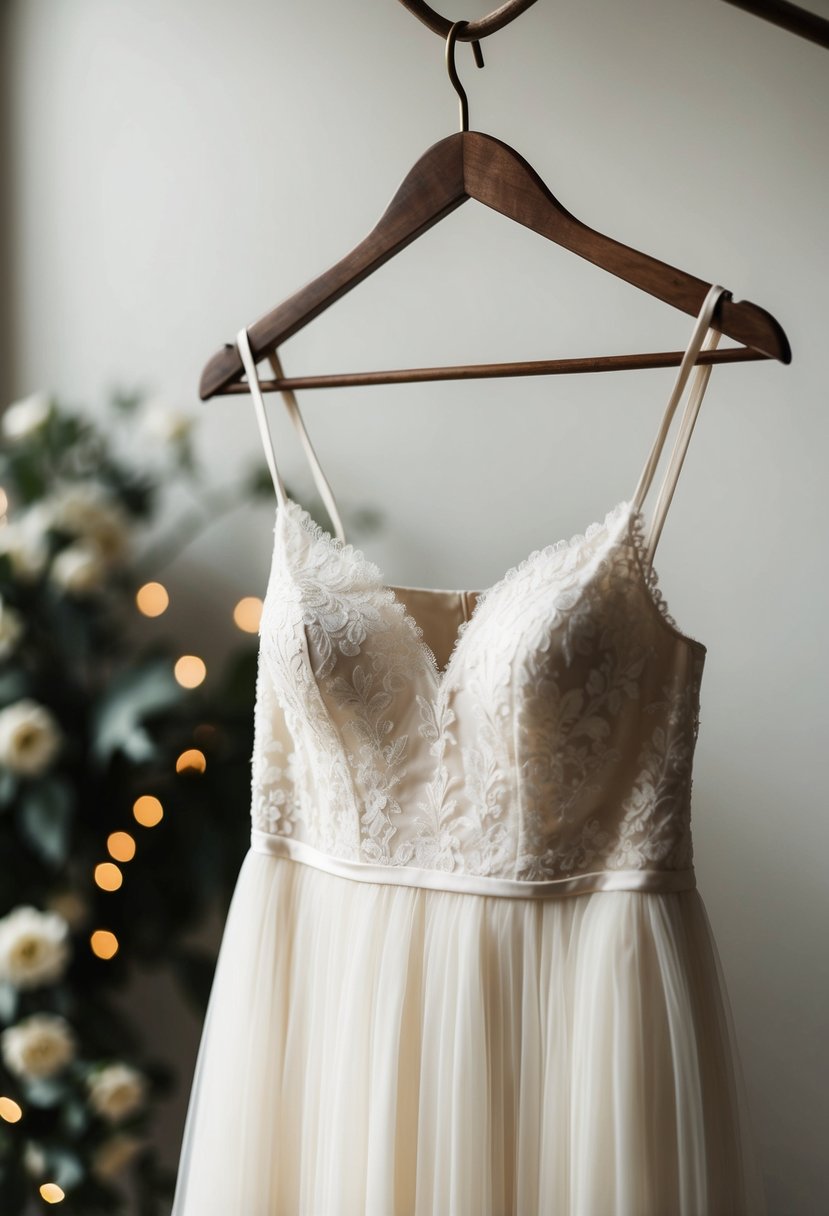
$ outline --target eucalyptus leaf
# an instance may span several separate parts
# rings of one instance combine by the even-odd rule
[[[56,868],[64,864],[69,851],[74,803],[74,795],[70,786],[56,778],[47,778],[25,786],[18,804],[18,820],[21,832],[30,847],[46,862]]]
[[[0,982],[0,1022],[10,1025],[16,1017],[19,998],[19,994],[18,989],[8,982]]]
[[[9,770],[0,768],[0,809],[8,807],[12,803],[17,792],[19,783],[16,775]]]
[[[105,763],[114,752],[120,751],[135,763],[142,763],[153,758],[157,748],[143,723],[144,719],[178,702],[185,692],[175,681],[170,660],[165,658],[152,660],[139,667],[129,669],[113,680],[105,696],[95,708],[92,724],[94,757],[100,763]]]
[[[12,703],[30,694],[31,689],[29,679],[25,672],[18,667],[9,669],[0,674],[0,705],[4,706]]]
[[[26,1081],[25,1088],[26,1099],[33,1106],[43,1108],[50,1108],[60,1105],[67,1095],[67,1082],[59,1078],[48,1079],[44,1078],[37,1078]]]
[[[91,1115],[88,1105],[78,1098],[73,1098],[63,1106],[62,1115],[63,1125],[70,1136],[77,1139],[83,1135],[89,1126],[91,1119]]]
[[[46,1151],[47,1166],[51,1179],[66,1191],[72,1190],[83,1180],[85,1173],[83,1162],[75,1152],[62,1146],[50,1146]]]

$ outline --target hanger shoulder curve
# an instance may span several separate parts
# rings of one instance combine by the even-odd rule
[[[247,330],[252,352],[256,361],[271,352],[411,242],[466,200],[463,178],[463,146],[459,132],[435,143],[422,155],[405,176],[378,221],[364,239],[341,260],[293,294]],[[200,384],[200,396],[204,400],[225,389],[244,372],[237,348],[228,344],[210,359],[203,372]]]
[[[533,167],[513,148],[495,137],[472,131],[465,145],[464,175],[467,194],[477,200],[524,225],[607,271],[692,316],[696,316],[711,284],[589,227],[570,213],[552,193]],[[722,300],[717,311],[717,323],[722,333],[785,364],[791,362],[791,349],[782,327],[770,313],[749,301],[734,302],[729,296]]]
[[[697,314],[710,284],[586,226],[559,202],[533,168],[518,152],[499,139],[479,131],[460,131],[432,144],[407,173],[381,216],[368,235],[341,260],[286,299],[247,329],[253,356],[257,361],[270,353],[375,270],[471,197],[692,316]],[[771,314],[747,301],[736,302],[725,296],[717,309],[717,325],[725,335],[786,364],[792,359],[785,333]],[[210,358],[203,371],[198,392],[203,400],[228,390],[244,373],[237,347],[229,344]]]

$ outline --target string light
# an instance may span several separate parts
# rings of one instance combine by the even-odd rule
[[[163,816],[163,808],[161,803],[156,797],[148,795],[142,795],[135,802],[133,806],[133,815],[137,822],[145,827],[153,827],[160,822]]]
[[[249,596],[239,600],[233,609],[233,620],[237,627],[244,632],[258,633],[263,605],[263,601],[259,597]]]
[[[17,1123],[22,1117],[22,1109],[18,1103],[9,1097],[4,1096],[0,1096],[0,1118],[9,1123]]]
[[[198,772],[204,772],[206,768],[206,758],[203,752],[194,748],[186,750],[180,754],[176,762],[176,773],[197,771]]]
[[[121,887],[123,880],[123,876],[121,871],[118,866],[110,862],[103,862],[96,865],[94,873],[95,882],[102,889],[108,891],[114,891]]]
[[[134,839],[129,833],[122,831],[117,831],[110,834],[107,839],[107,850],[115,860],[123,863],[132,860],[136,851],[136,844]]]
[[[119,943],[115,934],[107,930],[95,930],[90,937],[90,942],[93,953],[99,958],[107,960],[113,957],[119,949]]]
[[[193,655],[183,655],[176,662],[174,668],[175,678],[180,685],[188,689],[195,688],[203,682],[206,676],[206,665],[200,657]]]
[[[41,1185],[39,1191],[42,1198],[48,1203],[56,1203],[60,1202],[65,1198],[65,1194],[61,1187],[55,1183],[49,1182]]]
[[[165,587],[160,582],[148,582],[140,587],[136,593],[135,598],[138,609],[144,615],[148,617],[156,617],[161,615],[167,608],[169,604],[169,596]]]

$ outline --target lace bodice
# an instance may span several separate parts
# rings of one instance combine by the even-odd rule
[[[271,568],[261,617],[252,766],[251,842],[255,848],[323,866],[346,876],[503,895],[542,895],[601,889],[675,890],[692,886],[691,787],[705,646],[680,632],[660,593],[652,558],[662,521],[655,517],[648,541],[641,506],[667,427],[664,423],[633,498],[619,502],[583,532],[534,551],[483,593],[388,586],[378,566],[345,540],[336,506],[331,512],[340,536],[331,536],[285,490],[272,463],[278,497]],[[672,396],[678,398],[722,288],[713,288],[706,298]],[[672,459],[675,477],[694,422],[687,411]],[[698,409],[711,365],[698,368],[692,411]],[[239,341],[256,400],[255,366],[244,341]],[[296,414],[318,480],[322,473]]]

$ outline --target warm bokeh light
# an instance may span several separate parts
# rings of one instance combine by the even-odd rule
[[[133,806],[133,815],[137,822],[145,827],[152,827],[159,823],[163,816],[163,807],[158,798],[148,795],[142,795],[135,802]]]
[[[116,861],[128,862],[135,856],[136,848],[135,840],[129,833],[122,831],[117,831],[110,834],[107,839],[107,850]]]
[[[49,1203],[56,1203],[60,1202],[65,1198],[65,1194],[61,1187],[55,1183],[50,1182],[41,1184],[39,1191],[42,1198]]]
[[[179,773],[193,771],[200,772],[204,772],[206,768],[206,759],[203,752],[195,748],[186,750],[179,755],[176,762],[176,772]]]
[[[249,596],[243,598],[238,601],[233,611],[233,620],[237,627],[244,632],[254,633],[258,632],[263,605],[263,601],[259,597]]]
[[[202,683],[206,675],[206,665],[200,657],[193,655],[183,655],[175,663],[174,672],[175,678],[180,685],[188,689],[196,687]]]
[[[98,957],[104,959],[109,959],[113,957],[119,948],[119,944],[115,934],[107,930],[95,930],[90,937],[90,943],[94,954]]]
[[[110,862],[103,862],[96,865],[94,875],[96,884],[105,891],[114,891],[121,887],[123,880],[123,876],[121,871],[118,866]]]
[[[169,604],[169,595],[163,584],[156,582],[148,582],[138,589],[135,596],[137,607],[142,614],[149,617],[156,617],[162,614],[167,608]]]
[[[8,497],[5,490],[0,486],[0,515],[5,515],[8,508]]]
[[[9,1123],[17,1123],[22,1117],[22,1109],[17,1102],[10,1098],[4,1096],[0,1096],[0,1118]]]

